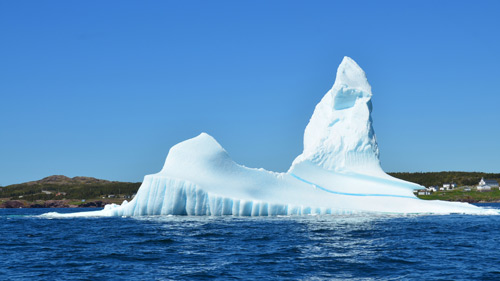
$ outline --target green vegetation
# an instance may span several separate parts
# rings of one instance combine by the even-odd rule
[[[128,198],[136,193],[142,183],[116,182],[108,181],[91,178],[83,177],[68,178],[63,176],[51,176],[38,181],[30,182],[2,187],[0,193],[0,198],[7,198],[12,200],[21,199],[31,202],[38,200],[50,200],[75,199],[75,201],[83,199],[95,199],[105,197],[112,195],[123,198],[126,197]]]
[[[1,197],[8,197],[12,199],[17,199],[20,195],[25,200],[29,201],[42,200],[59,200],[64,198],[69,199],[102,198],[100,197],[111,195],[130,196],[136,193],[141,183],[133,183],[111,182],[113,183],[95,184],[64,185],[60,186],[48,184],[41,184],[29,186],[24,184],[18,185],[14,188],[5,188]],[[52,194],[46,194],[42,193],[42,190],[52,192]]]
[[[435,200],[456,201],[469,202],[473,203],[478,202],[500,202],[500,190],[497,188],[493,189],[490,191],[485,191],[481,192],[476,190],[466,191],[462,188],[448,191],[443,191],[435,192],[430,195],[419,195],[418,197],[425,200]]]
[[[449,172],[428,172],[406,173],[398,172],[400,173],[389,173],[391,176],[408,181],[412,182],[417,183],[426,187],[433,186],[441,186],[445,183],[455,183],[459,186],[472,186],[477,185],[482,177],[486,179],[492,179],[496,180],[500,182],[500,173],[492,173],[470,172],[459,172],[451,171]]]
[[[490,191],[478,191],[474,188],[482,178],[496,180],[500,183],[500,173],[463,172],[449,171],[451,172],[399,173],[388,173],[392,176],[401,179],[419,184],[426,187],[433,186],[442,187],[444,183],[454,183],[461,188],[458,188],[453,190],[433,192],[431,195],[418,195],[419,198],[426,200],[440,200],[451,201],[474,202],[500,202],[500,192],[497,187]],[[470,191],[465,191],[464,186],[472,187]]]

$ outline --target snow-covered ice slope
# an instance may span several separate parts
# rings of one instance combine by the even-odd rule
[[[62,214],[50,213],[46,216],[130,216],[153,215],[223,215],[256,216],[320,214],[385,213],[430,213],[443,214],[454,213],[485,214],[498,212],[463,203],[419,200],[412,191],[423,187],[416,184],[400,180],[387,175],[380,166],[379,153],[371,117],[371,88],[364,72],[351,58],[345,57],[338,68],[335,83],[316,107],[304,135],[304,152],[295,159],[287,173],[275,173],[260,169],[247,168],[234,162],[214,138],[205,133],[175,145],[170,149],[163,168],[159,173],[146,176],[135,198],[130,202],[125,202],[121,205],[109,205],[102,211]]]

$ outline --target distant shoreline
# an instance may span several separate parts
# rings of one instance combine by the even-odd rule
[[[81,204],[76,204],[75,200],[38,200],[34,202],[29,202],[25,200],[10,200],[0,201],[0,209],[7,208],[101,208],[108,204],[120,204],[124,201],[112,200],[94,200],[82,202],[82,201],[78,202]]]
[[[46,200],[49,201],[53,201],[46,204],[38,204],[40,203],[27,204],[21,200],[10,200],[4,202],[0,205],[0,209],[16,209],[20,208],[24,209],[29,208],[46,209],[63,208],[82,209],[103,208],[107,204],[111,204],[111,202],[97,201],[93,201],[87,202],[91,204],[85,206],[79,205],[69,205],[64,202],[67,200]],[[496,200],[494,201],[482,201],[478,202],[460,201],[458,202],[464,202],[477,204],[500,203],[500,200]]]
[[[124,200],[94,200],[82,202],[79,204],[74,204],[76,200],[69,200],[38,200],[35,202],[29,202],[25,200],[12,200],[0,201],[0,209],[27,208],[44,208],[48,209],[55,208],[102,208],[108,204],[121,204]],[[500,198],[493,198],[490,200],[479,200],[469,197],[457,198],[457,200],[449,200],[449,198],[429,198],[433,196],[417,196],[421,199],[426,200],[439,200],[457,202],[462,202],[478,204],[500,203]]]
[[[137,192],[142,183],[111,181],[89,177],[67,177],[63,175],[52,175],[39,180],[6,186],[0,186],[0,208],[98,208],[110,203],[120,204],[125,200],[131,200]],[[441,187],[446,183],[454,183],[459,187],[452,190],[434,192],[428,195],[418,195],[417,197],[424,200],[437,200],[473,203],[500,203],[500,191],[496,188],[486,192],[480,192],[475,190],[474,186],[478,184],[481,178],[500,181],[500,173],[462,172],[449,171],[447,172],[423,172],[409,173],[401,172],[388,174],[397,178],[425,186]],[[469,187],[467,192],[465,187]]]
[[[417,195],[418,198],[425,200],[438,200],[456,202],[479,203],[500,203],[500,192],[498,188],[495,188],[489,191],[478,191],[474,189],[466,191],[464,187],[460,187],[453,190],[445,191],[440,191],[434,192],[428,195]]]

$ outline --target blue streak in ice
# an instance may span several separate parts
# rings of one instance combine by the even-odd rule
[[[312,185],[317,188],[326,192],[328,192],[334,194],[350,196],[364,196],[385,197],[394,197],[401,198],[418,199],[415,197],[401,195],[381,194],[377,194],[357,193],[348,193],[330,190],[318,185],[304,179],[292,173],[291,174],[292,176],[297,179],[308,184]]]

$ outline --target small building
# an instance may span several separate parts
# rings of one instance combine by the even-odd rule
[[[109,193],[108,198],[116,198],[116,195],[112,194],[110,194]]]
[[[478,185],[480,186],[484,186],[487,185],[491,187],[499,187],[499,185],[497,181],[495,180],[481,178],[481,179]]]
[[[487,185],[479,185],[478,187],[477,185],[477,190],[480,191],[491,191],[491,186]]]
[[[437,186],[431,186],[426,189],[430,192],[436,192],[437,190]]]
[[[40,191],[44,194],[49,195],[53,193],[54,192],[44,190]]]
[[[420,195],[430,195],[430,192],[426,189],[419,189],[421,190],[417,190],[417,194]]]
[[[453,190],[456,186],[456,184],[454,183],[444,183],[443,186],[443,190]]]

